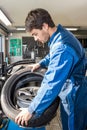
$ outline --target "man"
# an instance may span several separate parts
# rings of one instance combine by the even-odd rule
[[[83,80],[85,76],[85,55],[84,50],[81,45],[79,41],[74,37],[74,35],[62,27],[60,24],[56,27],[50,15],[46,10],[42,9],[37,9],[30,11],[27,17],[25,22],[26,30],[33,36],[35,40],[40,42],[45,45],[48,41],[48,45],[50,49],[49,54],[43,59],[38,63],[32,65],[32,72],[40,67],[47,67],[47,71],[44,76],[41,86],[36,96],[27,110],[21,111],[17,117],[16,116],[15,122],[22,125],[25,123],[26,125],[28,124],[28,120],[32,117],[32,113],[35,112],[38,116],[43,113],[46,108],[52,103],[57,96],[59,96],[61,100],[61,115],[63,130],[84,130],[87,124],[87,106],[86,99],[84,102],[82,97],[86,98],[87,92],[85,91],[86,87],[84,87],[85,89],[81,86]]]

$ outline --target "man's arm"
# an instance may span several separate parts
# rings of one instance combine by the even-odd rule
[[[52,53],[51,57],[50,55],[51,61],[50,60],[48,68],[47,72],[46,72],[40,88],[36,96],[31,103],[28,109],[27,113],[23,112],[17,116],[16,121],[15,119],[16,123],[24,124],[22,122],[22,118],[25,119],[25,122],[29,122],[28,121],[33,112],[35,112],[38,116],[43,113],[45,109],[49,106],[58,95],[60,93],[61,89],[67,78],[67,77],[72,65],[73,59],[72,55],[70,55],[66,52],[63,51],[65,50],[57,50],[57,49]],[[26,119],[24,118],[27,117]]]
[[[48,67],[50,60],[50,54],[49,54],[45,56],[39,63],[41,67],[46,68]]]
[[[47,72],[46,72],[40,88],[39,89],[39,90],[36,96],[31,103],[28,109],[30,113],[36,112],[38,116],[39,115],[42,114],[44,111],[53,101],[58,95],[60,92],[62,88],[62,87],[66,80],[69,72],[71,68],[73,63],[73,58],[71,54],[70,56],[67,52],[63,52],[62,49],[60,52],[56,50],[53,55],[49,58],[51,58],[51,60],[48,67]]]
[[[40,67],[45,68],[47,68],[49,63],[49,54],[47,55],[38,63],[32,64],[27,66],[29,67],[26,68],[31,69],[32,72],[40,68]]]

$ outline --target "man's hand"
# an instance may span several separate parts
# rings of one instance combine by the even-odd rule
[[[29,113],[27,108],[22,108],[24,109],[20,109],[22,110],[17,116],[15,119],[15,123],[19,124],[17,125],[28,126],[28,122],[29,120],[32,116],[33,115]]]
[[[28,68],[30,68],[32,72],[40,68],[40,64],[39,63],[35,63],[35,64],[28,65],[27,69]]]

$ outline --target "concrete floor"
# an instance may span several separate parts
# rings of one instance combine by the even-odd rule
[[[60,117],[60,113],[59,109],[58,109],[56,117],[51,121],[49,125],[46,126],[46,130],[62,130],[61,120]]]

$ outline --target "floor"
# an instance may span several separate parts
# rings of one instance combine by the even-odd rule
[[[46,126],[46,130],[62,130],[61,122],[59,109],[58,109],[56,117],[50,122],[51,123]]]

